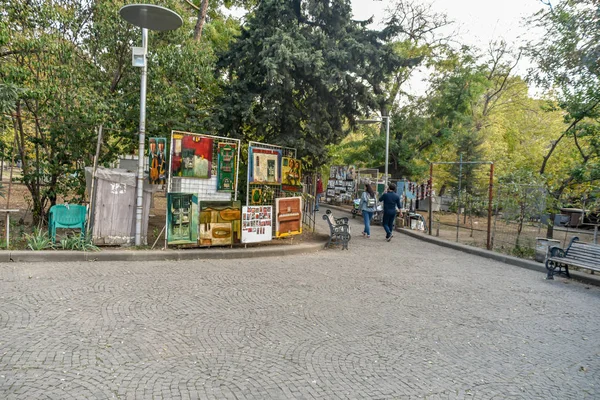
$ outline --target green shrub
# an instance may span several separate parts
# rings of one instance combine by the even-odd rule
[[[100,249],[92,243],[91,238],[83,238],[79,235],[72,235],[64,238],[60,241],[61,248],[65,250],[88,251],[100,251]]]
[[[32,234],[24,234],[25,239],[28,248],[35,251],[42,250],[50,249],[54,248],[52,241],[47,232],[39,230],[37,227]]]

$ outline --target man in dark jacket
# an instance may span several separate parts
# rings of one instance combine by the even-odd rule
[[[396,184],[390,183],[387,190],[384,193],[379,199],[380,202],[383,202],[383,220],[382,224],[386,232],[386,240],[389,242],[393,236],[394,221],[396,216],[397,210],[401,208],[400,198],[396,191]]]

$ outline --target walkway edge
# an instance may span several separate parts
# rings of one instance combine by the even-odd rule
[[[396,229],[396,231],[411,237],[444,247],[464,252],[493,260],[543,273],[545,278],[547,271],[543,264],[533,261],[522,259],[512,256],[492,251],[462,244],[419,233],[404,229]],[[580,271],[569,269],[570,274],[572,279],[576,280],[589,285],[600,286],[600,275],[593,275]]]
[[[6,251],[0,252],[0,262],[91,262],[96,261],[100,262],[111,261],[174,261],[208,259],[234,259],[264,257],[272,257],[292,255],[316,252],[323,249],[324,243],[320,242],[312,242],[307,244],[272,246],[232,249],[211,248],[182,250],[123,250],[91,252],[57,251]]]

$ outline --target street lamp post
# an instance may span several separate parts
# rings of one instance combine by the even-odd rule
[[[133,66],[142,68],[141,72],[140,105],[138,161],[137,190],[135,236],[135,246],[141,246],[141,239],[143,208],[144,163],[145,128],[146,116],[146,99],[147,65],[146,59],[147,51],[148,29],[156,31],[167,31],[179,28],[183,22],[182,18],[172,10],[159,6],[148,4],[130,4],[121,8],[119,12],[122,17],[128,22],[138,27],[142,28],[142,48],[134,47],[132,57]]]
[[[385,118],[386,122],[386,139],[385,160],[384,174],[385,176],[385,190],[388,186],[388,177],[389,155],[389,116],[383,116],[379,119],[359,120],[358,123],[366,124],[375,123],[382,123]]]

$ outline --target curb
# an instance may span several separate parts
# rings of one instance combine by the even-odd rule
[[[408,236],[430,243],[471,254],[527,269],[544,273],[545,276],[547,272],[544,264],[533,261],[522,259],[512,256],[462,244],[441,239],[431,236],[418,233],[403,229],[395,229],[399,232]],[[569,271],[572,279],[589,285],[600,286],[600,275],[594,275],[574,270],[570,268]]]
[[[285,256],[315,252],[324,249],[324,243],[318,242],[312,242],[307,244],[231,249],[226,249],[205,248],[201,249],[149,251],[139,250],[119,250],[100,252],[41,251],[12,251],[0,252],[0,262],[91,262],[96,261],[100,262],[113,261],[174,261],[208,259],[232,259]]]
[[[444,247],[460,251],[512,265],[546,274],[547,272],[544,264],[507,255],[488,250],[470,246],[437,238],[433,236],[425,235],[401,228],[401,229],[396,228],[396,231],[411,237]],[[600,275],[594,275],[569,268],[569,273],[572,279],[587,284],[595,286],[600,286]],[[330,208],[340,211],[350,213],[351,212],[341,207],[326,205]]]

